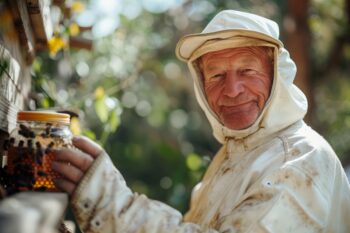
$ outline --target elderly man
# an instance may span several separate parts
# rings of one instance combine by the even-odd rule
[[[350,187],[341,165],[332,149],[325,140],[302,121],[307,109],[307,101],[302,92],[292,83],[296,72],[296,66],[278,38],[279,32],[277,24],[265,18],[252,14],[230,10],[225,10],[216,15],[202,33],[185,36],[178,43],[176,50],[178,58],[186,61],[193,77],[196,96],[212,127],[214,135],[223,145],[209,167],[202,181],[193,190],[190,210],[183,218],[179,212],[164,204],[132,192],[126,185],[124,179],[100,147],[85,138],[74,138],[74,145],[81,150],[61,150],[56,153],[57,160],[52,167],[67,178],[56,182],[59,187],[71,194],[71,200],[78,222],[85,232],[244,232],[350,232]]]

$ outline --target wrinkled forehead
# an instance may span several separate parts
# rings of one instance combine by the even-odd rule
[[[194,62],[194,66],[202,73],[204,68],[207,70],[215,69],[216,66],[221,63],[229,60],[234,57],[236,61],[238,60],[240,64],[250,64],[259,63],[269,65],[272,69],[274,58],[274,51],[272,47],[262,46],[250,46],[246,47],[241,47],[224,49],[216,51],[213,51],[206,53],[201,56]]]
[[[272,48],[264,47],[251,46],[249,47],[230,48],[217,51],[210,52],[202,55],[198,60],[203,65],[210,69],[210,66],[216,63],[230,59],[235,57],[239,59],[240,63],[244,63],[248,64],[254,62],[261,62],[265,63],[265,62],[269,63],[273,61],[273,52]]]

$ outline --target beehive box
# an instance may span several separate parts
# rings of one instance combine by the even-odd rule
[[[30,103],[30,99],[29,95],[31,87],[30,67],[37,51],[47,47],[47,42],[52,35],[52,26],[50,23],[50,15],[48,1],[36,0],[7,0],[0,2],[0,143],[3,144],[3,140],[8,137],[9,132],[15,127],[16,121],[16,115],[17,111],[29,108]],[[2,148],[0,148],[0,153],[3,153]]]

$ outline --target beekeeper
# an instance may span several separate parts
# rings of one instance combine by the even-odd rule
[[[58,187],[71,194],[71,202],[78,222],[83,232],[153,232],[157,233],[164,232],[269,232],[273,233],[290,232],[335,232],[340,233],[350,232],[350,188],[343,169],[336,155],[328,143],[317,133],[303,122],[303,118],[307,110],[307,101],[304,95],[293,83],[297,69],[279,38],[279,28],[275,22],[257,15],[231,10],[226,10],[217,14],[201,33],[184,36],[179,42],[176,48],[176,53],[179,58],[187,63],[193,78],[196,96],[212,127],[215,138],[222,143],[222,147],[212,161],[203,179],[193,190],[190,209],[184,217],[176,210],[160,202],[148,199],[145,195],[133,193],[127,186],[122,176],[114,166],[106,153],[96,144],[83,137],[74,139],[74,145],[82,151],[64,149],[56,153],[57,160],[52,167],[66,178],[57,182]]]

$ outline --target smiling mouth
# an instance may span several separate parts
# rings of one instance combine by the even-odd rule
[[[249,104],[252,104],[253,101],[247,101],[249,102],[245,102],[232,105],[226,105],[224,104],[219,107],[223,108],[239,108]]]
[[[221,113],[222,112],[227,112],[227,111],[232,113],[236,112],[249,111],[254,103],[253,101],[249,101],[249,102],[242,103],[234,105],[224,105],[220,106]]]

